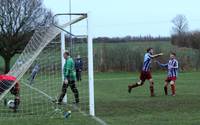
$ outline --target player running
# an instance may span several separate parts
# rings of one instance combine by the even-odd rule
[[[168,95],[168,84],[172,85],[171,86],[172,96],[175,96],[176,86],[175,88],[175,83],[177,78],[178,72],[178,61],[176,59],[176,54],[172,52],[170,55],[170,59],[168,63],[164,64],[163,64],[158,61],[155,62],[162,67],[164,67],[168,69],[168,73],[167,77],[165,81],[164,88],[165,95]]]
[[[135,83],[136,84],[128,85],[128,92],[131,93],[132,88],[139,87],[137,86],[142,86],[144,84],[145,80],[149,80],[150,84],[150,94],[151,96],[155,96],[154,91],[154,84],[150,70],[150,68],[152,60],[153,59],[163,55],[163,53],[153,55],[153,48],[149,48],[148,47],[147,52],[144,56],[144,60],[142,70],[140,76],[140,81]]]
[[[76,105],[78,102],[79,104],[79,93],[75,83],[76,77],[76,75],[75,70],[74,65],[75,67],[73,59],[70,56],[69,52],[67,50],[63,55],[66,60],[65,64],[64,65],[64,80],[62,88],[62,92],[58,100],[58,104],[62,104],[61,103],[66,93],[68,87],[69,85],[71,89],[74,94],[75,100]]]
[[[13,76],[7,75],[0,75],[0,95],[7,90],[13,85],[16,80],[17,79]],[[14,86],[12,87],[10,91],[12,95],[13,94],[15,96],[14,103],[13,111],[16,112],[20,103],[20,98],[19,94],[20,90],[19,82],[16,82]]]

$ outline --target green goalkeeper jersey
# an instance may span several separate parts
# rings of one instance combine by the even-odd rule
[[[65,80],[66,78],[71,81],[73,80],[77,80],[76,79],[75,67],[73,59],[69,56],[66,60],[64,66],[64,76]]]

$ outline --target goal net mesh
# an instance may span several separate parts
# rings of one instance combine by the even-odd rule
[[[69,22],[60,26],[63,28],[68,27],[72,24],[72,30],[74,26],[78,29],[85,29],[78,32],[82,35],[72,35],[71,37],[66,33],[65,37],[66,49],[70,51],[73,59],[76,60],[77,55],[80,55],[83,61],[82,81],[76,82],[79,93],[80,99],[80,104],[74,104],[74,96],[69,86],[67,90],[67,103],[63,103],[62,105],[57,105],[56,101],[61,92],[63,82],[62,75],[62,63],[61,59],[62,55],[61,49],[60,34],[63,31],[52,24],[48,27],[36,31],[24,50],[18,58],[8,74],[16,77],[20,84],[20,104],[18,109],[15,114],[7,105],[8,100],[12,100],[14,97],[9,91],[14,85],[14,84],[4,91],[0,96],[0,118],[24,118],[33,117],[44,118],[64,117],[69,110],[73,112],[82,113],[87,115],[89,108],[89,102],[88,87],[87,64],[87,27],[86,29],[87,20],[82,20],[86,18],[85,16],[81,16],[73,19]],[[81,24],[73,24],[81,20],[84,21],[85,21],[85,25]]]

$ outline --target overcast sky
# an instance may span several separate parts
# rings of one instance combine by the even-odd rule
[[[130,35],[134,36],[141,35],[148,35],[150,34],[154,36],[159,36],[157,35],[165,36],[169,36],[171,33],[171,29],[172,25],[171,21],[173,17],[174,17],[178,14],[184,14],[187,18],[189,22],[189,30],[195,30],[200,29],[200,14],[199,16],[200,10],[199,6],[200,4],[200,0],[71,0],[72,4],[72,12],[91,12],[92,16],[92,29],[95,36],[96,37],[100,36],[119,37]],[[46,7],[51,9],[53,13],[58,13],[69,12],[69,0],[43,0]]]

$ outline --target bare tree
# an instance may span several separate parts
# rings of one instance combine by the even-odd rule
[[[51,11],[50,11],[43,7],[42,0],[0,0],[0,55],[4,58],[5,64],[5,73],[9,72],[11,58],[16,54],[21,53],[27,43],[31,37],[35,29],[45,26],[49,25],[51,23],[52,15]]]
[[[172,23],[175,25],[172,27],[172,31],[173,30],[175,34],[180,34],[184,33],[188,31],[188,21],[186,17],[186,16],[180,14],[178,15],[172,19]]]

